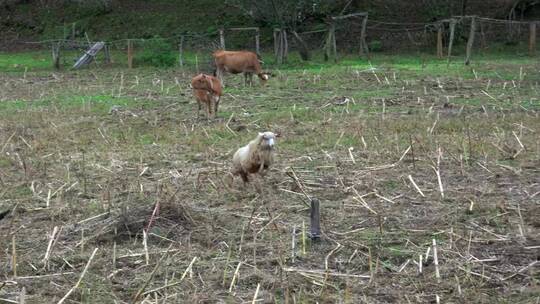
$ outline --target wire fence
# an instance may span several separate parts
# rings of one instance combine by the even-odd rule
[[[491,51],[501,47],[512,47],[531,56],[535,55],[537,36],[536,27],[539,21],[526,21],[506,20],[472,16],[457,16],[448,19],[425,23],[405,22],[391,22],[367,19],[365,25],[366,37],[369,54],[364,54],[361,50],[361,34],[363,23],[363,18],[353,18],[336,21],[334,25],[335,37],[336,59],[346,56],[363,54],[367,56],[382,52],[396,53],[413,51],[440,55],[447,54],[449,46],[453,45],[453,56],[463,55],[467,52]],[[204,70],[211,69],[211,52],[222,48],[235,49],[259,50],[263,53],[265,62],[274,63],[272,53],[276,56],[277,49],[276,32],[272,35],[273,29],[245,28],[243,29],[256,29],[256,32],[240,31],[236,28],[232,30],[223,29],[204,33],[188,33],[165,37],[158,37],[146,39],[138,38],[129,38],[104,41],[106,51],[97,53],[96,62],[101,63],[132,66],[145,65],[169,66],[176,65]],[[61,65],[68,67],[97,41],[70,38],[23,42],[24,44],[47,48],[57,50]],[[311,51],[323,50],[328,43],[329,25],[324,25],[296,33],[300,40],[291,34],[287,35],[286,54],[301,49],[303,44]],[[286,32],[292,33],[291,29],[285,29]],[[477,37],[471,40],[471,35]]]

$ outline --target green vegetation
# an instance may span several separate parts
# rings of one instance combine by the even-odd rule
[[[154,38],[147,40],[143,43],[143,49],[140,55],[136,57],[135,64],[144,64],[157,67],[169,67],[173,66],[178,63],[178,54],[173,48],[170,42],[164,41],[158,36],[154,37]]]

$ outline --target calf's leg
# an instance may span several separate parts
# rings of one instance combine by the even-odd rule
[[[213,96],[212,99],[213,97],[214,111],[214,118],[216,118],[218,112],[218,108],[220,100],[220,96]]]

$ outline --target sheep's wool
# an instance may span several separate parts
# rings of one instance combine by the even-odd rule
[[[243,147],[237,150],[237,151],[234,158],[237,159],[241,160],[243,159],[247,159],[249,152],[249,145],[248,147],[247,145]]]
[[[247,174],[258,172],[263,169],[267,169],[273,161],[273,153],[275,134],[271,132],[265,132],[263,133],[259,133],[258,136],[247,145],[237,150],[233,157],[233,174],[241,174],[247,181]]]

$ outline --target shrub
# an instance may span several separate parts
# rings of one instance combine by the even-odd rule
[[[368,45],[370,52],[378,52],[382,51],[383,47],[382,46],[382,42],[378,40],[373,40],[368,43]]]
[[[135,62],[140,64],[161,67],[174,66],[177,59],[177,55],[171,43],[157,36],[154,37],[154,38],[144,41],[143,45],[143,49],[139,56],[135,55]]]

